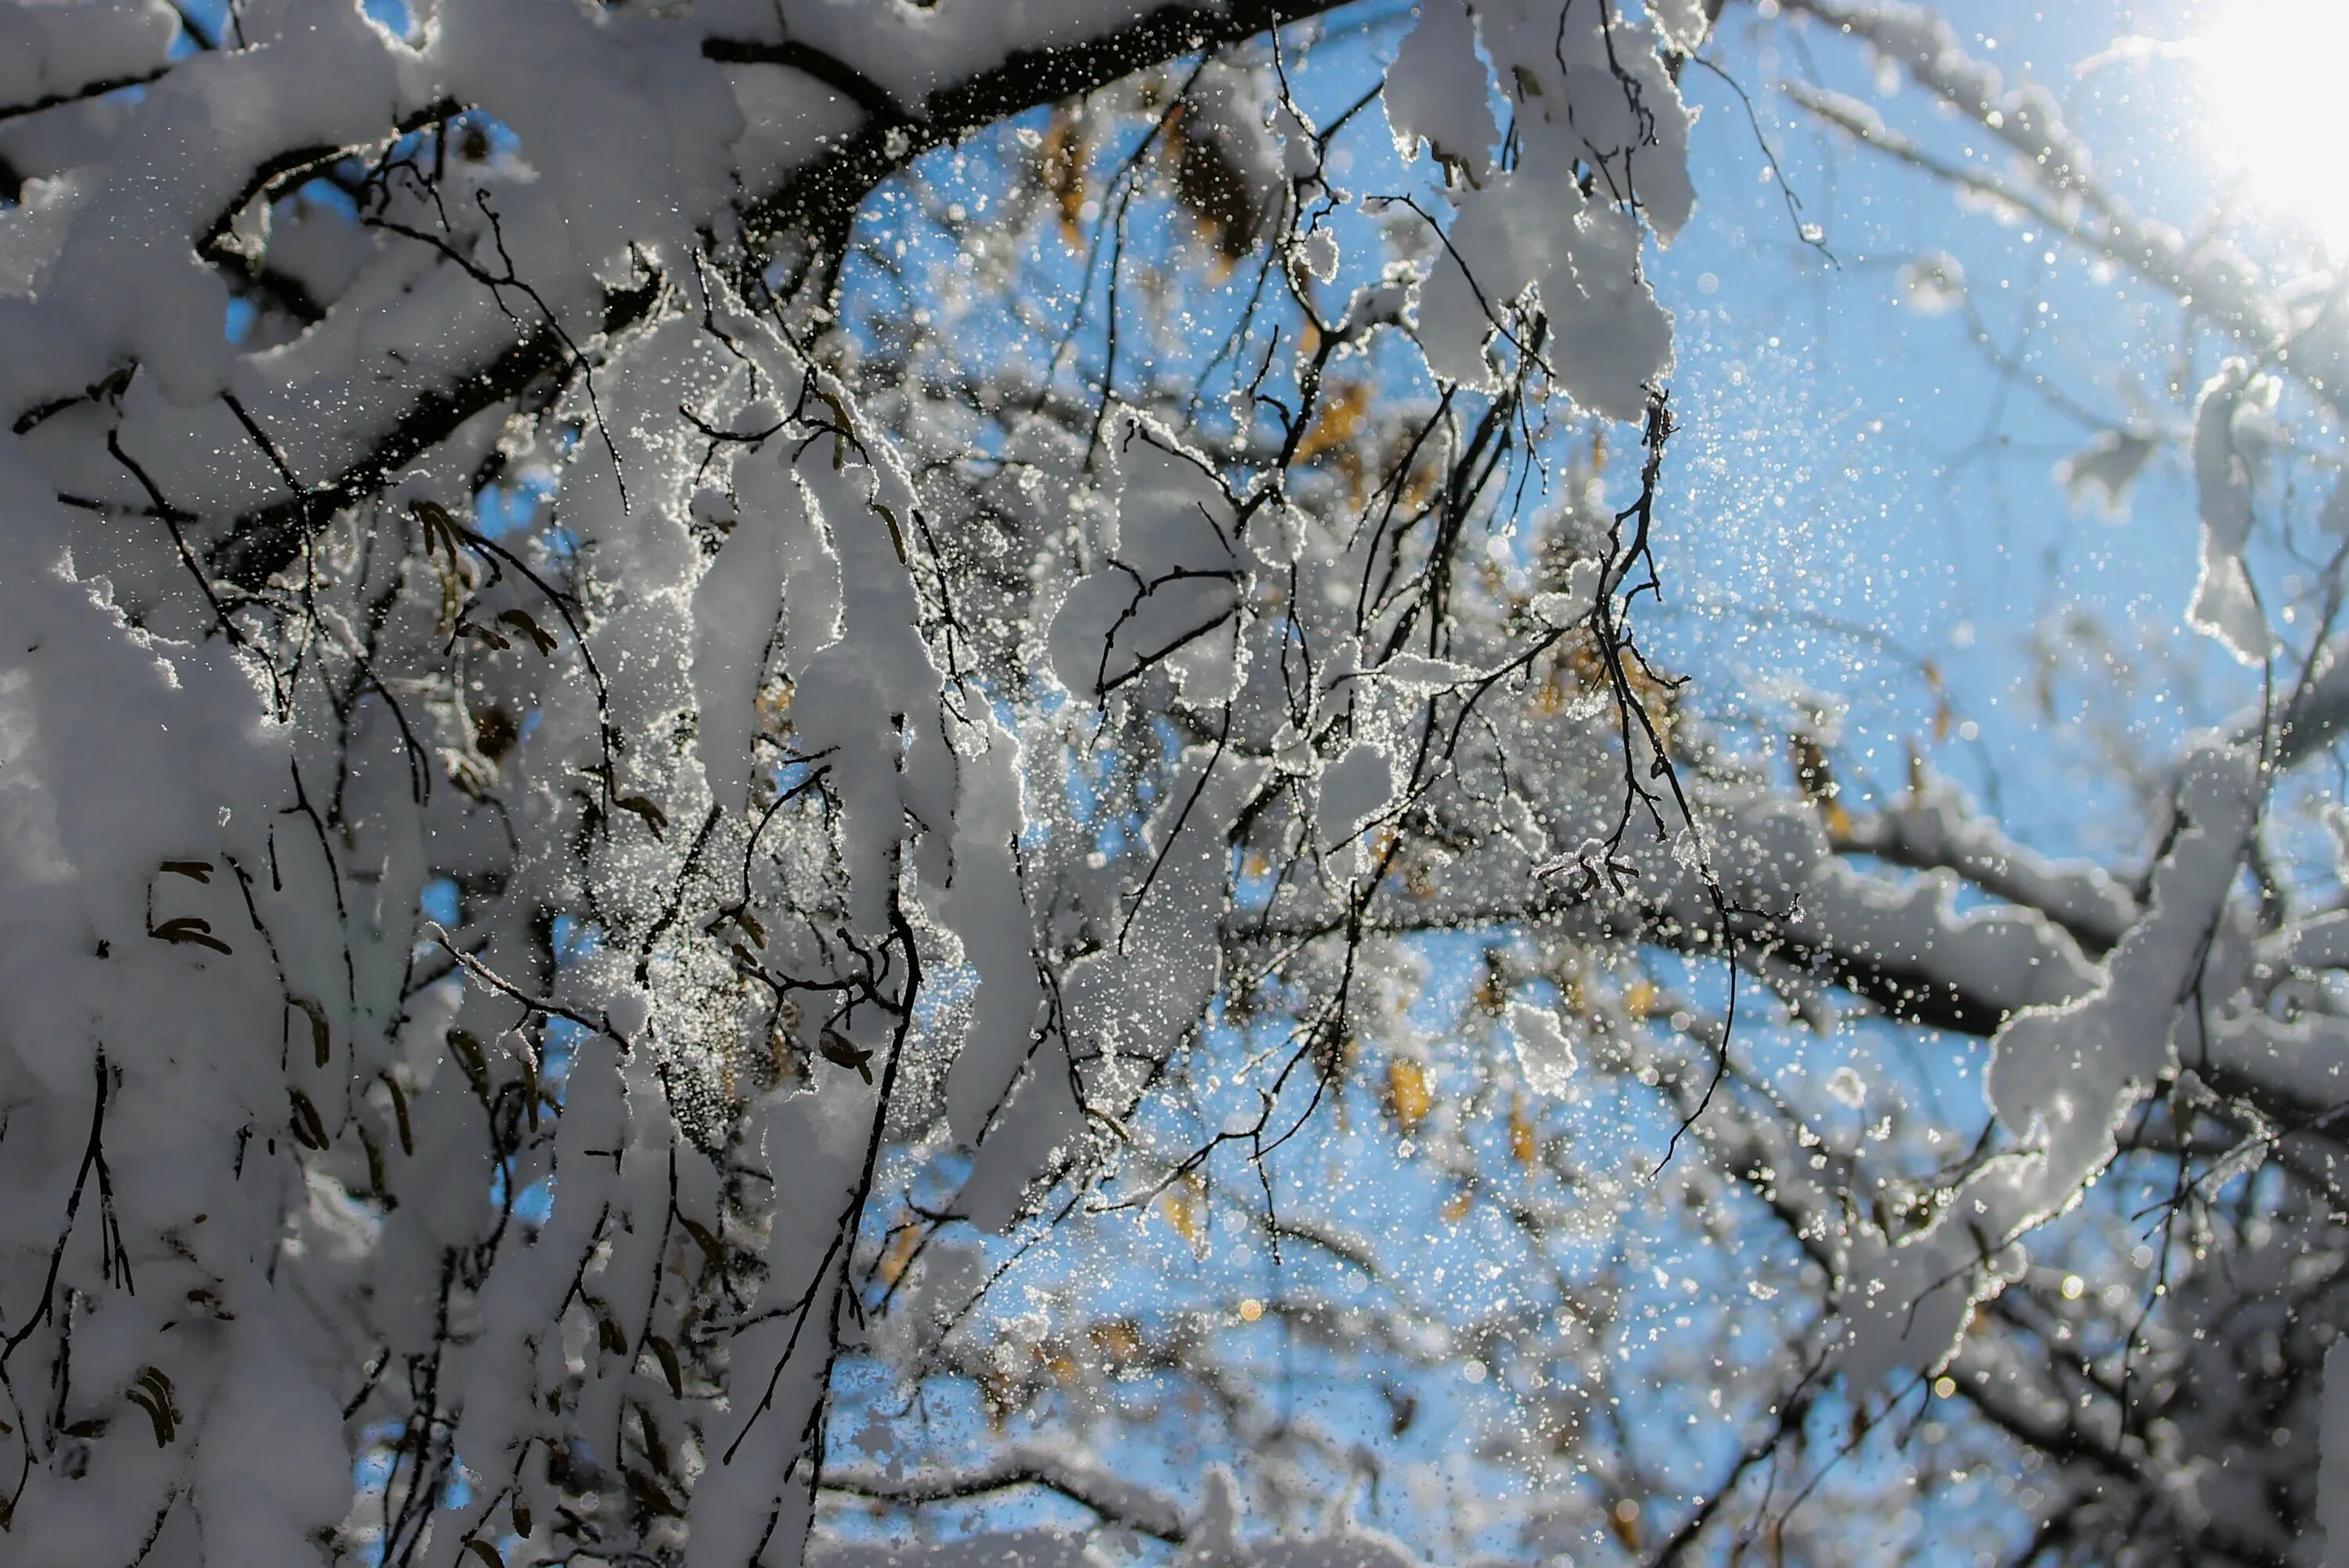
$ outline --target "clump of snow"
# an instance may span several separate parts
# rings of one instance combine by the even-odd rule
[[[1527,1085],[1538,1093],[1555,1096],[1565,1092],[1579,1064],[1577,1053],[1560,1026],[1557,1015],[1547,1009],[1513,1001],[1508,1007],[1509,1026],[1516,1041],[1518,1059]]]
[[[1381,100],[1398,150],[1407,158],[1415,157],[1423,140],[1439,161],[1471,186],[1481,185],[1490,168],[1489,150],[1499,137],[1487,100],[1491,87],[1484,63],[1478,57],[1474,22],[1462,0],[1423,0],[1416,24],[1403,40],[1387,74]]]
[[[2194,426],[2193,465],[2203,531],[2200,573],[2188,614],[2189,624],[2214,637],[2244,664],[2257,664],[2266,656],[2272,642],[2242,559],[2253,519],[2250,459],[2236,438],[2239,417],[2258,404],[2261,389],[2247,361],[2230,360],[2205,384],[2198,402]]]

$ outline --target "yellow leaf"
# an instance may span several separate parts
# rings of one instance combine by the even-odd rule
[[[1441,1212],[1441,1216],[1445,1222],[1454,1223],[1465,1218],[1473,1207],[1475,1196],[1470,1189],[1463,1186],[1446,1203]]]
[[[1661,998],[1661,988],[1650,982],[1643,980],[1634,983],[1623,992],[1622,1006],[1627,1015],[1635,1019],[1644,1019],[1653,1016]]]
[[[1795,781],[1801,793],[1815,803],[1831,800],[1838,789],[1828,758],[1819,742],[1810,735],[1797,733],[1790,738],[1789,748],[1793,761]]]
[[[1368,383],[1350,380],[1337,386],[1326,397],[1317,417],[1299,441],[1294,459],[1301,464],[1349,444],[1363,423],[1371,407],[1371,389]]]
[[[1561,972],[1556,981],[1559,992],[1560,1005],[1558,1010],[1563,1017],[1578,1017],[1588,1016],[1588,1001],[1583,979],[1578,972],[1568,968]]]
[[[1094,1324],[1087,1332],[1092,1345],[1112,1368],[1132,1362],[1143,1353],[1143,1344],[1139,1327],[1133,1319],[1121,1317]]]
[[[1185,1172],[1182,1178],[1161,1195],[1157,1206],[1172,1226],[1195,1253],[1203,1253],[1206,1245],[1205,1182],[1195,1172]]]
[[[925,1233],[919,1225],[908,1225],[898,1232],[879,1263],[877,1273],[884,1285],[895,1285],[902,1276],[917,1251]]]
[[[1056,199],[1062,238],[1073,250],[1081,242],[1081,218],[1087,193],[1086,169],[1089,159],[1088,140],[1081,118],[1065,108],[1056,108],[1038,152],[1043,188]]]
[[[1009,1416],[1019,1404],[1019,1385],[1011,1376],[990,1365],[982,1369],[978,1379],[983,1405],[990,1429],[1000,1432]]]
[[[1433,1108],[1433,1094],[1425,1068],[1418,1061],[1399,1056],[1391,1060],[1387,1070],[1387,1108],[1404,1134],[1413,1133]]]

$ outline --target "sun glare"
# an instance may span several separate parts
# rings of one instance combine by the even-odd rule
[[[2189,45],[2206,98],[2199,139],[2226,176],[2241,182],[2242,192],[2272,217],[2309,228],[2336,255],[2349,251],[2349,92],[2344,92],[2340,65],[2349,55],[2349,0],[2234,0],[2220,8],[2216,23]]]

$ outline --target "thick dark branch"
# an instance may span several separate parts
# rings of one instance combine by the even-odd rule
[[[197,240],[198,253],[217,262],[222,258],[222,242],[240,213],[256,199],[276,196],[352,155],[349,147],[319,145],[286,150],[264,160],[250,173],[236,195],[225,203]],[[463,111],[454,100],[443,99],[399,118],[394,124],[393,136],[404,136],[448,119]]]
[[[1949,870],[2002,902],[2038,913],[2068,933],[2089,958],[2100,957],[2116,944],[2140,913],[2115,880],[2075,866],[2056,867],[2052,874],[2033,874],[2029,867],[2018,873],[2016,862],[2026,851],[2010,844],[1953,841],[1949,834],[1920,833],[1896,810],[1860,819],[1836,841],[1839,851],[1868,855],[1894,866],[1918,871]]]
[[[836,1467],[826,1470],[821,1484],[823,1491],[907,1506],[968,1499],[1021,1487],[1035,1487],[1052,1491],[1091,1511],[1103,1521],[1170,1543],[1180,1544],[1187,1538],[1177,1510],[1164,1499],[1119,1477],[1061,1457],[1022,1449],[966,1470],[932,1469],[895,1478],[877,1467]]]
[[[767,58],[805,72],[868,110],[867,123],[832,156],[812,162],[745,214],[745,228],[758,250],[784,232],[800,231],[823,253],[839,254],[865,193],[914,157],[1029,109],[1093,91],[1154,65],[1234,43],[1335,8],[1343,0],[1233,0],[1226,10],[1171,3],[1147,12],[1123,29],[1081,43],[1013,52],[999,66],[929,94],[917,115],[904,113],[854,70],[811,50],[788,45],[712,40],[703,46],[706,57],[729,63]]]
[[[157,80],[168,72],[171,67],[166,64],[146,71],[95,80],[74,88],[51,94],[20,104],[0,105],[0,123],[98,98],[129,88],[144,86]]]
[[[868,115],[901,119],[905,118],[888,95],[868,78],[840,59],[803,43],[788,39],[777,42],[710,37],[703,42],[701,52],[704,57],[720,65],[755,65],[792,68],[834,90]]]
[[[1872,953],[1857,942],[1837,941],[1836,933],[1800,932],[1761,915],[1733,911],[1729,931],[1742,963],[1774,962],[1872,1006],[1896,1022],[1985,1040],[1992,1038],[2018,1006],[2017,999],[1989,995],[1925,961]],[[1600,911],[1556,898],[1426,913],[1384,905],[1361,921],[1366,933],[1392,936],[1424,932],[1466,932],[1506,926],[1564,923],[1611,939],[1650,944],[1693,955],[1718,957],[1724,943],[1723,929],[1706,906],[1676,901],[1641,905],[1625,903]],[[2290,1138],[2338,1146],[2337,1108],[2312,1103],[2285,1087],[2221,1063],[2200,1062],[2196,1069],[2217,1095],[2250,1105]],[[1335,919],[1316,925],[1268,926],[1232,935],[1296,943],[1337,936],[1345,923]]]
[[[425,389],[367,457],[329,483],[304,494],[243,515],[210,552],[214,574],[251,592],[258,592],[272,575],[297,558],[304,540],[336,511],[359,503],[401,469],[446,439],[483,409],[520,397],[535,382],[573,364],[573,355],[560,332],[550,325],[521,339],[480,373],[448,388]],[[650,317],[664,284],[656,275],[632,288],[616,291],[606,297],[603,327],[606,335],[621,333]]]

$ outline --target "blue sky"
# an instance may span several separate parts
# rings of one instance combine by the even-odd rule
[[[1808,28],[1812,46],[1793,48],[1784,27],[1755,31],[1735,6],[1713,52],[1754,97],[1772,152],[1840,266],[1801,245],[1743,107],[1721,81],[1692,71],[1683,88],[1704,109],[1695,143],[1701,207],[1688,232],[1656,264],[1657,289],[1680,315],[1678,492],[1666,565],[1685,611],[1654,623],[1685,666],[1733,681],[1714,701],[1730,707],[1794,675],[1850,700],[1846,748],[1888,789],[1901,785],[1905,740],[1930,738],[1935,694],[1920,666],[1931,663],[1958,714],[1940,763],[1980,791],[1995,773],[2011,826],[2044,848],[2119,857],[2137,849],[2127,824],[2103,822],[2106,782],[2078,770],[2027,699],[2024,639],[2059,612],[2085,611],[2130,655],[2150,635],[2167,639],[2189,679],[2150,681],[2127,713],[2130,727],[2165,751],[2188,727],[2220,718],[2256,694],[2254,678],[2183,628],[2199,540],[2189,480],[2177,451],[2155,459],[2121,519],[2071,504],[2052,469],[2093,433],[2064,404],[2118,418],[2130,411],[2120,384],[2135,377],[2157,397],[2180,344],[2175,306],[2029,226],[1961,209],[1947,187],[1812,124],[1771,85],[1806,77],[1873,104],[1892,124],[1946,151],[1983,139],[1870,65],[1859,50]],[[2075,71],[2127,33],[2176,40],[2221,19],[2216,7],[1970,4],[1951,8],[1973,53],[2048,86],[2103,158],[2096,168],[2140,210],[2190,231],[2207,217],[2218,183],[2195,127],[2207,115],[2190,62],[2156,57]],[[1901,268],[1926,252],[1955,257],[1978,316],[1920,314],[1905,301]],[[2217,367],[2218,353],[2202,343],[2185,380],[2189,388]],[[1868,634],[1788,624],[1803,615],[1832,617]],[[2149,411],[2169,427],[2183,418],[2174,402]]]

